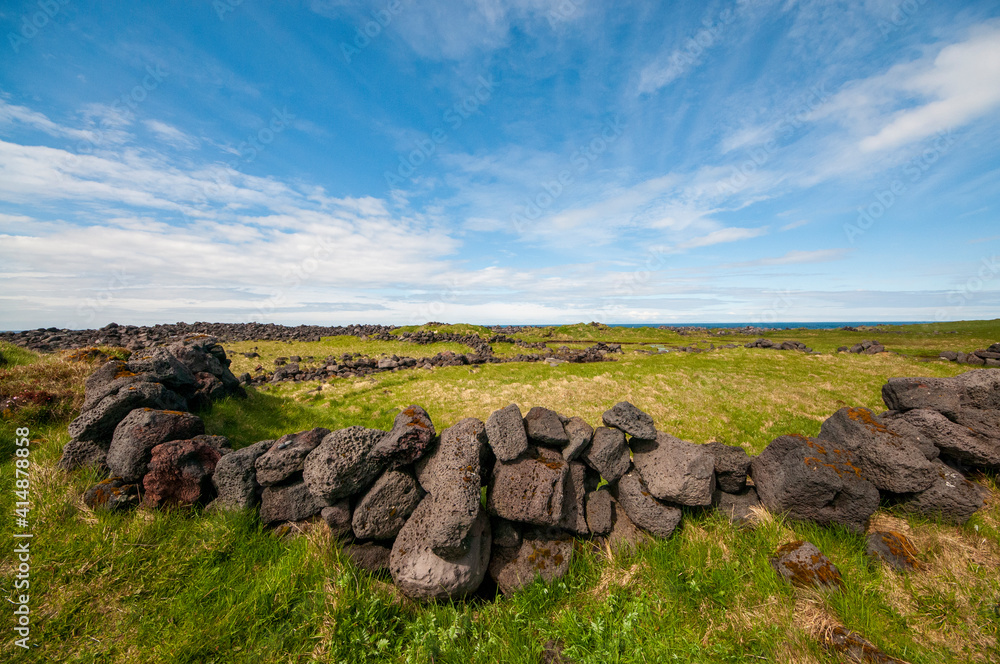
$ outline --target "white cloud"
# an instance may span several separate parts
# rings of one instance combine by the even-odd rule
[[[156,137],[160,141],[182,149],[192,150],[199,147],[199,141],[177,128],[166,123],[156,120],[147,120],[143,123]]]

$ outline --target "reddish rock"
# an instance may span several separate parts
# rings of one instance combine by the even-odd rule
[[[843,584],[841,574],[836,566],[810,542],[802,541],[795,541],[779,547],[775,556],[770,559],[770,564],[785,580],[793,585],[806,587],[811,586],[823,588],[840,588]]]
[[[215,495],[211,477],[221,456],[219,451],[207,443],[195,440],[179,440],[161,444],[153,448],[148,474],[142,479],[145,492],[143,504],[150,507],[162,507],[172,505],[188,505],[208,502]]]

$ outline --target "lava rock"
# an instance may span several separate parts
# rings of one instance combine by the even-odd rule
[[[88,489],[83,496],[84,503],[93,510],[104,510],[114,512],[130,510],[139,506],[140,498],[137,484],[128,482],[119,477],[111,477],[100,482]]]
[[[557,530],[551,529],[529,530],[525,535],[521,544],[518,548],[495,547],[489,565],[489,572],[504,595],[509,595],[531,584],[537,577],[548,583],[565,575],[569,568],[573,551],[573,543],[569,536]]]
[[[563,513],[559,525],[564,530],[580,535],[585,535],[589,533],[585,509],[586,489],[585,482],[587,467],[581,462],[569,462],[569,471],[564,481]]]
[[[589,492],[586,497],[586,520],[589,531],[596,535],[605,535],[611,532],[613,525],[613,498],[607,489],[602,488],[597,490]]]
[[[962,409],[955,415],[965,426],[952,421],[935,411],[924,409],[915,409],[888,419],[888,425],[895,430],[900,421],[907,424],[915,430],[920,439],[950,457],[970,465],[996,468],[1000,466],[1000,439],[992,439],[977,432],[973,427],[982,429],[982,419],[968,409]]]
[[[512,463],[497,463],[488,491],[487,508],[491,514],[513,521],[545,526],[557,526],[562,518],[566,484],[569,473],[569,466],[557,452],[544,448],[529,448],[529,452]]]
[[[839,589],[843,584],[842,576],[838,568],[812,543],[805,541],[796,541],[781,546],[770,560],[770,564],[781,577],[789,583],[795,586]]]
[[[122,383],[69,424],[69,434],[73,439],[93,441],[103,447],[109,445],[116,427],[133,410],[144,407],[158,410],[183,411],[188,407],[185,400],[159,383],[149,382],[136,382],[129,384]]]
[[[933,462],[936,471],[934,482],[927,490],[903,498],[901,504],[902,510],[960,525],[965,523],[977,511],[984,506],[984,497],[979,487],[965,478],[961,473],[939,460]]]
[[[216,465],[221,457],[220,452],[207,443],[195,440],[178,440],[163,443],[153,448],[148,472],[143,479],[144,495],[143,504],[150,507],[163,507],[173,505],[189,505],[207,503],[214,497],[214,488],[212,478]]]
[[[655,439],[632,439],[633,464],[654,498],[686,506],[707,506],[711,504],[712,493],[715,489],[714,458],[703,446],[684,441],[663,432],[658,432]]]
[[[497,459],[502,462],[511,462],[528,449],[528,439],[520,409],[516,404],[512,404],[493,412],[486,422],[486,433],[488,441]]]
[[[835,455],[838,448],[851,452],[854,458],[854,463],[860,470],[863,477],[873,483],[877,489],[898,493],[921,491],[929,487],[934,480],[933,466],[917,446],[889,428],[866,408],[841,408],[822,424],[818,440],[824,445],[833,446]]]
[[[549,447],[564,448],[570,441],[563,424],[563,419],[554,411],[540,407],[533,407],[524,418],[524,423],[528,438],[536,444]]]
[[[565,423],[564,428],[569,438],[569,443],[563,450],[563,456],[568,461],[572,461],[581,455],[590,444],[592,440],[594,429],[581,418],[577,417],[572,417]]]
[[[915,409],[924,408],[938,411],[946,415],[953,413],[960,407],[963,388],[954,379],[942,378],[926,378],[892,377],[882,388],[883,400],[889,410],[904,412]]]
[[[658,437],[653,418],[630,403],[624,401],[616,404],[602,415],[602,420],[605,426],[618,429],[628,434],[634,438],[652,440]]]
[[[412,473],[400,470],[389,470],[384,473],[356,504],[352,519],[352,528],[356,538],[377,540],[394,538],[425,495]]]
[[[914,444],[929,461],[939,457],[941,451],[923,429],[930,422],[920,423],[919,419],[928,414],[948,420],[939,413],[925,409],[917,409],[903,413],[892,411],[887,411],[879,415],[879,419],[884,425],[904,439]]]
[[[746,488],[747,478],[751,463],[751,459],[742,447],[728,445],[718,442],[712,442],[703,446],[705,451],[713,457],[717,486],[721,491],[732,494],[739,494]]]
[[[487,571],[491,548],[491,536],[489,519],[484,511],[479,511],[469,532],[467,552],[456,559],[446,560],[434,553],[427,537],[432,521],[437,518],[438,507],[433,503],[433,494],[429,494],[420,504],[400,531],[392,547],[389,564],[391,575],[396,585],[403,594],[413,599],[457,599],[474,592],[481,584]]]
[[[351,504],[350,500],[346,498],[335,504],[323,508],[320,513],[321,517],[328,527],[332,536],[339,537],[353,533]],[[386,548],[386,566],[388,558],[388,548]]]
[[[866,554],[871,558],[881,560],[898,571],[905,572],[918,569],[922,566],[917,557],[917,552],[911,541],[901,533],[893,531],[875,531],[868,535],[866,541]]]
[[[987,369],[969,371],[953,378],[962,388],[961,404],[963,408],[986,410],[993,411],[1000,410],[1000,373]],[[996,351],[988,351],[991,359],[997,359],[998,355]]]
[[[62,470],[67,472],[86,467],[94,468],[103,473],[108,472],[106,461],[107,451],[92,441],[84,441],[73,439],[64,446],[62,455],[57,465]]]
[[[753,523],[754,519],[752,508],[760,506],[761,502],[754,487],[746,487],[743,491],[735,493],[725,492],[717,489],[713,494],[713,505],[719,512],[727,517],[733,524],[746,525]]]
[[[498,547],[514,548],[519,547],[522,541],[522,534],[518,524],[499,518],[495,517],[491,519],[493,546]]]
[[[385,431],[355,426],[326,434],[320,445],[307,455],[303,468],[303,478],[311,493],[329,503],[334,503],[344,498],[360,492],[370,486],[383,470],[382,464],[372,457],[372,451],[385,435]]]
[[[163,348],[153,348],[133,353],[126,362],[127,370],[137,374],[146,374],[151,381],[160,383],[175,391],[182,391],[195,386],[195,377],[191,371],[173,355]]]
[[[127,483],[140,482],[147,472],[153,448],[162,443],[170,441],[190,439],[205,432],[204,422],[200,418],[187,412],[155,410],[148,408],[137,408],[127,415],[115,429],[107,456],[107,464],[113,475],[120,477]]]
[[[289,485],[265,487],[261,495],[260,520],[266,524],[300,521],[320,513],[324,507],[329,507],[328,503],[312,494],[304,482],[300,481]]]
[[[392,430],[378,443],[373,451],[373,456],[392,470],[412,463],[424,456],[432,447],[436,433],[434,426],[427,412],[420,406],[410,405],[396,416]]]
[[[802,436],[790,435],[775,438],[761,454],[752,460],[751,472],[757,492],[763,505],[772,512],[787,512],[792,518],[817,522],[823,524],[838,523],[857,532],[863,532],[867,521],[877,508],[880,496],[875,486],[862,477],[860,469],[853,464],[853,455],[845,450],[828,450],[816,441]]]
[[[633,468],[620,479],[613,492],[619,506],[636,525],[660,537],[667,538],[672,534],[680,522],[682,514],[680,508],[657,501],[650,492],[639,473]]]
[[[584,452],[582,456],[584,462],[602,475],[607,482],[612,483],[616,482],[629,470],[631,463],[629,448],[625,441],[625,434],[618,429],[599,427],[594,432],[591,444]]]
[[[372,573],[378,573],[389,570],[391,553],[392,549],[388,546],[375,542],[354,542],[344,546],[343,551],[355,566]]]
[[[286,482],[303,471],[306,457],[321,444],[324,439],[330,434],[330,430],[323,428],[314,429],[285,435],[278,439],[269,450],[258,458],[255,463],[257,475],[257,482],[262,486],[271,486]]]
[[[255,463],[257,459],[271,448],[275,441],[265,440],[222,456],[216,466],[212,480],[218,495],[212,505],[213,509],[227,509],[236,510],[254,508],[259,502],[262,488],[257,481]]]

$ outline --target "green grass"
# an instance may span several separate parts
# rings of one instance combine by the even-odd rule
[[[976,478],[991,490],[990,504],[962,528],[884,510],[875,515],[878,526],[904,531],[913,539],[927,567],[905,576],[865,559],[863,535],[770,517],[754,530],[733,527],[716,513],[688,509],[682,528],[672,538],[610,555],[580,541],[568,575],[553,584],[536,583],[511,597],[422,605],[403,598],[387,578],[359,572],[320,531],[286,540],[260,527],[252,514],[203,513],[196,509],[114,515],[93,513],[82,504],[81,493],[100,478],[90,471],[67,475],[55,469],[73,409],[79,407],[83,379],[95,365],[2,348],[17,364],[0,367],[0,394],[28,388],[60,390],[59,408],[45,412],[20,409],[0,419],[0,511],[13,513],[13,430],[22,425],[32,429],[32,651],[21,652],[6,635],[0,646],[2,661],[49,662],[345,662],[446,663],[541,662],[544,643],[558,640],[566,657],[581,663],[684,662],[838,662],[814,638],[822,626],[836,621],[860,632],[890,654],[917,664],[997,661],[1000,548],[1000,494],[994,474]],[[439,431],[466,416],[484,418],[506,403],[547,406],[597,425],[604,409],[624,398],[653,414],[659,428],[697,443],[717,439],[759,452],[772,438],[786,432],[817,433],[822,420],[845,403],[881,410],[880,387],[890,375],[957,375],[969,367],[899,356],[818,355],[737,348],[702,354],[625,355],[616,363],[570,364],[519,363],[392,372],[325,383],[280,384],[252,391],[248,399],[219,402],[204,415],[208,432],[228,435],[236,447],[317,426],[336,428],[356,424],[387,428],[400,407],[416,402],[428,409]],[[767,559],[780,544],[796,539],[812,540],[840,568],[847,582],[842,594],[795,590],[780,583]],[[444,344],[405,345],[405,352],[347,336],[310,343],[251,342],[225,345],[229,349],[317,357],[348,352],[437,353]],[[911,349],[984,347],[1000,338],[995,323],[967,324],[962,335],[934,335],[932,329],[879,339],[888,344],[897,336]],[[843,332],[829,332],[830,338],[789,334],[814,346],[843,344]],[[9,552],[1,559],[0,576],[9,590],[14,568]],[[697,339],[647,339],[649,343],[689,345]]]
[[[445,333],[464,335],[476,335],[485,338],[492,336],[493,332],[488,328],[484,326],[467,324],[443,324],[437,325],[425,324],[421,325],[404,326],[397,328],[392,331],[393,334],[399,334],[407,332],[413,332],[430,331],[444,334]]]

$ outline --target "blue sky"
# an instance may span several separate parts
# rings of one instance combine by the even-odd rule
[[[880,1],[602,2],[595,0],[377,0],[112,2],[7,0],[0,16],[0,329],[209,320],[331,324],[357,322],[746,322],[856,320],[960,320],[1000,316],[1000,6],[995,2]]]

